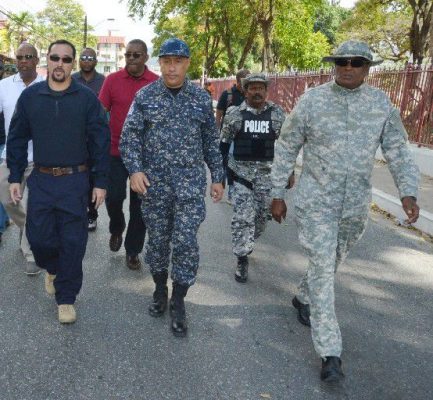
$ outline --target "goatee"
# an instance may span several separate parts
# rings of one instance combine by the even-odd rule
[[[66,78],[66,77],[64,74],[61,78],[57,78],[54,73],[51,75],[51,79],[55,82],[59,82],[60,83],[65,82]]]

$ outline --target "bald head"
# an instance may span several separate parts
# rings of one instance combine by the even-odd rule
[[[16,62],[17,68],[21,78],[26,85],[30,83],[35,79],[37,75],[36,71],[36,67],[39,61],[37,52],[36,48],[32,45],[28,43],[22,43],[18,48],[16,52]]]
[[[95,68],[97,64],[97,56],[95,50],[91,48],[85,48],[81,51],[80,55],[80,59],[79,64],[81,72],[85,74],[89,74],[89,78],[93,77],[94,75]]]
[[[18,52],[25,51],[25,54],[30,54],[34,56],[34,57],[38,57],[38,53],[37,50],[32,44],[24,42],[18,47],[17,52],[17,56],[18,54]]]
[[[96,57],[96,53],[94,49],[90,48],[85,48],[81,51],[80,56],[84,55],[93,56],[95,59]]]

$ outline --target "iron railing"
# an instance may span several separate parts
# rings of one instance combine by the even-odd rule
[[[399,108],[403,122],[408,133],[410,142],[423,146],[433,148],[433,66],[419,67],[409,65],[407,68],[395,70],[387,69],[375,69],[371,71],[367,79],[368,83],[385,91],[389,96],[394,105]],[[321,70],[309,72],[269,75],[271,81],[268,92],[268,99],[282,106],[285,111],[289,113],[294,107],[298,99],[308,88],[322,84],[333,79],[333,70]],[[234,77],[221,79],[208,79],[212,84],[212,97],[216,101],[223,91],[229,88],[235,83]]]

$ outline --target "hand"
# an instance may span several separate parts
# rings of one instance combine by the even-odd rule
[[[107,190],[94,187],[92,193],[92,203],[95,203],[95,209],[98,209],[100,205],[104,202],[106,195],[106,191]]]
[[[273,219],[279,223],[281,223],[283,218],[284,220],[286,217],[287,209],[284,199],[273,199],[271,207],[271,211]]]
[[[291,189],[295,184],[295,174],[293,174],[295,173],[291,174],[288,180],[288,183],[286,187],[287,189]]]
[[[10,196],[14,205],[17,205],[20,201],[22,199],[21,190],[21,185],[18,183],[11,183],[9,186],[9,188]]]
[[[222,183],[211,183],[210,195],[212,198],[214,203],[219,202],[222,198],[224,193],[224,189]]]
[[[145,195],[147,193],[147,189],[150,185],[149,181],[145,174],[142,172],[137,172],[130,175],[130,183],[131,189],[135,192],[139,194]]]
[[[408,217],[409,218],[405,221],[410,224],[411,224],[416,222],[419,216],[419,207],[416,202],[416,201],[413,197],[409,196],[408,196],[401,199],[402,205],[404,210]]]

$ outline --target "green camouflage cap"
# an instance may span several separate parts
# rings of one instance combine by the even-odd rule
[[[336,50],[333,55],[323,57],[322,62],[333,62],[337,59],[346,58],[360,57],[365,59],[369,61],[371,65],[377,65],[383,62],[383,60],[379,59],[374,60],[371,50],[366,42],[353,40],[349,40],[342,43]]]
[[[264,83],[266,87],[268,87],[269,81],[265,74],[261,73],[252,73],[241,79],[242,88],[245,90],[248,84],[251,83]]]

